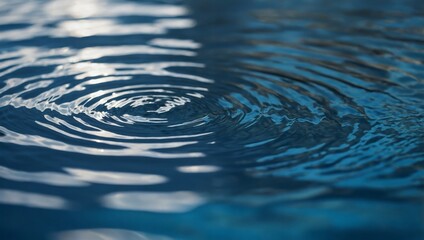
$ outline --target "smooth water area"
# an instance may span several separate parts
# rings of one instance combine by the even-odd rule
[[[424,231],[424,4],[421,0],[359,1],[304,0],[174,0],[140,1],[118,0],[2,0],[0,6],[0,239],[108,240],[161,239],[386,239],[423,239]]]

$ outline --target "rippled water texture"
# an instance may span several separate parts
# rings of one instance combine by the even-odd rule
[[[181,1],[62,0],[49,1],[3,0],[0,6],[0,239],[111,240],[157,239],[423,239],[424,229],[424,6],[422,0],[372,1],[187,0]]]

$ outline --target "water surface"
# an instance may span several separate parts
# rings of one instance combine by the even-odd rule
[[[27,1],[0,1],[0,213],[0,239],[295,239],[422,239],[424,232],[424,6],[419,0],[365,1],[276,1],[268,0],[194,1],[158,1],[83,0]]]

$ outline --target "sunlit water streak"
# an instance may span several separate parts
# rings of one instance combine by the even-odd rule
[[[359,1],[307,1],[303,4],[293,1],[123,1],[119,0],[49,1],[15,1],[0,2],[0,211],[11,218],[0,221],[0,238],[13,239],[190,239],[286,239],[420,239],[424,234],[424,150],[424,66],[424,6],[418,1],[363,2]]]

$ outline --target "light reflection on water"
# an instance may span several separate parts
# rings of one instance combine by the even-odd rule
[[[5,204],[17,205],[34,208],[57,209],[67,209],[69,204],[68,201],[60,197],[43,194],[34,193],[18,191],[5,189],[0,189],[0,203]]]
[[[422,92],[424,88],[423,7],[418,1],[361,2],[348,0],[335,3],[325,0],[309,1],[300,5],[298,1],[208,1],[159,1],[102,0],[72,1],[14,0],[0,6],[0,211],[11,218],[0,221],[0,238],[11,239],[265,239],[420,239],[424,234],[424,197],[423,188],[424,130]]]
[[[63,232],[56,234],[56,239],[61,240],[87,239],[94,240],[119,240],[123,239],[130,240],[168,240],[172,239],[167,237],[156,235],[148,234],[140,232],[132,231],[121,229],[82,229],[80,230],[76,230]]]

